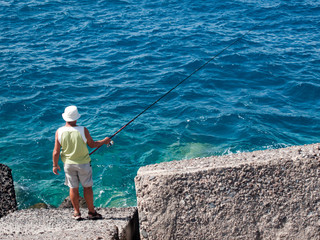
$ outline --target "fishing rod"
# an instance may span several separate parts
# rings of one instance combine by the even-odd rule
[[[196,69],[190,74],[178,83],[168,91],[147,107],[133,118],[127,123],[118,130],[111,136],[109,138],[111,139],[119,133],[124,129],[130,124],[143,114],[149,109],[166,96],[174,90],[188,79],[197,72],[203,68],[221,54],[230,47],[239,41],[245,36],[248,34],[260,24],[259,22],[258,24],[257,24],[239,37],[228,45],[202,65],[198,68]],[[89,155],[90,155],[97,151],[103,144],[92,151]]]

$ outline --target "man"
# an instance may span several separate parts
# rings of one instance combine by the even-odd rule
[[[56,131],[55,138],[55,144],[53,152],[53,173],[58,175],[61,170],[58,164],[61,148],[61,159],[64,163],[65,179],[65,183],[70,189],[70,197],[74,210],[73,218],[77,220],[82,220],[79,205],[79,182],[83,187],[83,193],[89,210],[88,215],[88,219],[100,219],[103,217],[98,213],[96,212],[93,202],[93,195],[92,184],[93,186],[91,161],[87,145],[92,148],[97,148],[104,144],[110,144],[111,139],[107,137],[99,141],[94,141],[85,127],[79,126],[76,124],[81,115],[80,115],[76,106],[68,106],[65,110],[62,116],[66,122],[65,126],[61,127]]]

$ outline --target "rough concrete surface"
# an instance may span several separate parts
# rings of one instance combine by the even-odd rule
[[[320,239],[320,150],[320,144],[298,146],[281,149],[261,151],[179,161],[174,161],[147,166],[140,168],[135,179],[140,225],[140,233],[141,239],[207,239]]]
[[[0,239],[22,239],[26,240],[37,239],[65,239],[96,239],[119,240],[131,240],[139,239],[138,230],[138,223],[137,208],[102,208],[97,210],[105,218],[101,220],[91,220],[85,219],[81,221],[77,221],[71,218],[73,211],[72,209],[29,209],[16,211],[0,219]],[[81,209],[83,217],[87,218],[87,209]]]
[[[0,163],[0,218],[6,215],[11,212],[15,211],[17,208],[17,204],[15,194],[14,185],[12,177],[11,170],[8,166],[5,165]]]

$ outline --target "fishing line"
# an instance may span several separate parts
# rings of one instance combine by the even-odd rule
[[[257,24],[228,45],[202,65],[198,68],[196,69],[190,74],[173,87],[168,91],[147,107],[133,118],[127,123],[123,126],[111,136],[110,135],[110,140],[130,124],[143,114],[149,109],[166,96],[174,90],[188,79],[197,72],[199,71],[212,61],[230,47],[239,41],[245,36],[248,34],[260,24],[259,22],[258,24]],[[90,155],[97,151],[102,145],[99,147],[98,147],[89,154]]]

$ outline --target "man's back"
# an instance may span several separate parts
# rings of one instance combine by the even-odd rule
[[[61,150],[61,159],[64,163],[71,164],[83,164],[88,163],[91,161],[88,150],[86,142],[87,142],[84,131],[84,127],[80,126],[68,127],[70,126],[63,126],[58,129],[58,140],[61,145],[62,149]]]

